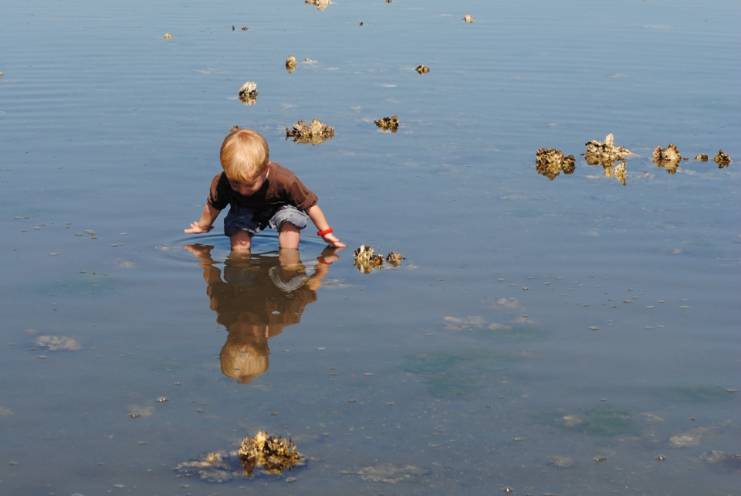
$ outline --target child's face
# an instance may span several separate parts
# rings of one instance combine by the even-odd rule
[[[267,173],[259,177],[252,183],[240,181],[229,179],[229,183],[231,188],[235,191],[244,196],[249,196],[253,194],[259,190],[263,185],[267,177]]]

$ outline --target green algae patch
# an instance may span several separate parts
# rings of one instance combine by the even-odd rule
[[[569,431],[604,437],[612,437],[628,435],[638,435],[641,431],[640,426],[632,413],[626,410],[609,405],[600,405],[593,408],[563,415],[550,416],[551,421],[556,423],[561,428]]]
[[[37,292],[44,295],[52,296],[75,297],[91,297],[108,295],[116,293],[118,282],[110,275],[105,273],[89,271],[82,271],[78,274],[75,274],[66,279],[37,287]]]
[[[450,399],[464,397],[481,390],[492,382],[493,377],[513,363],[521,358],[515,355],[498,352],[492,352],[477,350],[456,353],[440,352],[419,353],[406,356],[402,364],[402,369],[406,372],[419,377],[426,386],[429,393],[434,397]]]
[[[713,403],[733,400],[734,396],[729,390],[721,386],[709,385],[685,385],[670,388],[663,393],[666,400],[696,404]]]

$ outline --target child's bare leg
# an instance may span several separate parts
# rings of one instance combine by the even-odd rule
[[[279,251],[279,263],[282,268],[288,270],[302,267],[301,265],[300,254],[298,250],[293,248],[285,248],[281,247]]]
[[[231,248],[232,252],[243,254],[249,254],[251,246],[251,236],[247,232],[243,231],[239,231],[230,237],[231,243]]]
[[[283,222],[279,228],[279,247],[282,249],[298,249],[300,238],[300,229],[289,222]]]

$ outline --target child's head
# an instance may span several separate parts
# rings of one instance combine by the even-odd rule
[[[267,168],[269,160],[269,148],[266,141],[260,134],[253,130],[234,127],[225,138],[222,144],[220,152],[220,161],[228,179],[233,182],[252,184],[261,179]]]
[[[266,339],[254,341],[247,337],[232,332],[231,331],[220,353],[220,360],[222,373],[226,376],[235,379],[237,382],[245,384],[250,382],[267,371],[269,366],[269,348]]]

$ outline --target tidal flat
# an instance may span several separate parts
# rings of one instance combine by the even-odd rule
[[[658,495],[737,494],[741,483],[741,340],[741,226],[739,219],[741,137],[741,73],[738,69],[741,11],[736,0],[670,2],[666,0],[470,2],[423,0],[224,2],[32,2],[5,2],[0,33],[0,183],[2,282],[0,345],[0,495],[39,495],[450,494],[643,494]],[[232,259],[219,219],[209,235],[185,236],[182,230],[196,217],[219,166],[218,146],[234,125],[258,130],[269,141],[272,160],[293,169],[316,194],[336,233],[349,245],[330,266],[313,228],[305,231],[299,258],[280,257],[274,232],[258,235],[250,261]],[[262,431],[293,441],[306,462],[292,471],[245,474],[234,456],[243,437]],[[585,161],[585,143],[609,135],[633,153],[608,166]],[[357,271],[352,251],[363,245],[404,255],[401,264]],[[286,139],[286,127],[316,118],[332,126],[333,137],[304,143]],[[224,465],[213,477],[176,469],[209,457]],[[534,163],[538,148],[573,156],[566,167]],[[653,163],[653,151],[672,143],[683,160]],[[246,81],[260,90],[245,106],[237,93]],[[374,122],[396,115],[396,132],[383,131]]]

